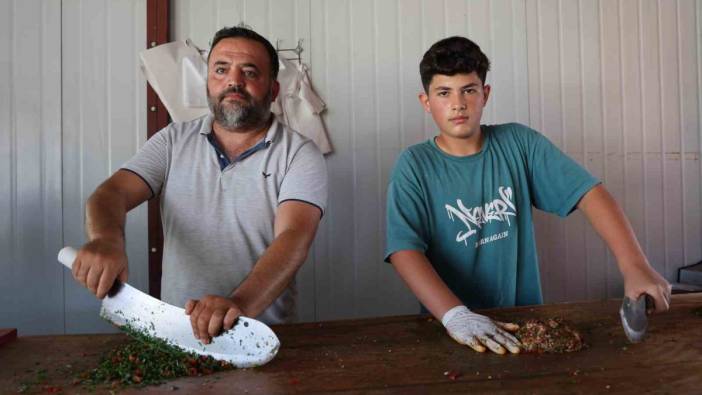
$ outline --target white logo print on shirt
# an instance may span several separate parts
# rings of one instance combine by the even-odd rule
[[[464,231],[459,231],[456,237],[456,242],[462,242],[468,245],[467,240],[469,237],[477,233],[476,228],[481,228],[485,224],[494,221],[507,222],[508,226],[511,226],[510,217],[516,217],[516,208],[513,202],[513,192],[511,187],[506,187],[500,186],[498,190],[500,197],[483,205],[472,208],[466,208],[459,198],[456,202],[458,209],[448,204],[445,205],[449,219],[454,222],[454,216],[461,220],[468,230]],[[480,244],[484,243],[476,243],[476,247]]]

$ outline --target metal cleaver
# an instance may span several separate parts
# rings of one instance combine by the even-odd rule
[[[246,317],[239,317],[233,328],[213,338],[210,344],[205,345],[194,337],[189,318],[183,309],[167,304],[140,291],[125,283],[116,282],[114,287],[103,300],[100,314],[103,318],[120,327],[128,324],[133,328],[165,341],[186,351],[208,356],[231,363],[237,367],[245,368],[263,365],[271,360],[277,353],[280,343],[274,332],[262,322]],[[71,247],[65,247],[58,253],[58,260],[70,270],[78,252]]]
[[[648,322],[647,317],[647,310],[652,309],[654,305],[653,299],[648,294],[642,294],[637,300],[633,300],[625,296],[623,299],[622,305],[619,311],[624,331],[626,336],[631,343],[637,343],[643,340],[646,332]]]

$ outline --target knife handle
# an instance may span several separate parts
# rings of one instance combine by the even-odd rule
[[[645,298],[645,304],[646,314],[649,315],[655,310],[655,303],[654,298],[647,294],[642,294]]]
[[[76,258],[77,254],[77,250],[70,246],[66,246],[59,251],[58,256],[58,261],[68,268],[68,269],[72,269],[72,266]]]

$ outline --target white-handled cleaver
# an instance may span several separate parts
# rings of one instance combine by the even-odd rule
[[[167,304],[136,289],[125,283],[120,283],[116,281],[116,285],[103,300],[100,314],[103,318],[120,327],[128,324],[135,329],[179,347],[185,351],[210,356],[218,360],[227,361],[238,367],[244,368],[263,365],[273,359],[279,349],[280,343],[274,332],[262,322],[246,317],[239,317],[233,328],[213,338],[210,344],[205,345],[194,337],[189,317],[185,313],[184,309]],[[71,247],[65,247],[58,253],[58,261],[70,269],[76,257],[77,251]]]

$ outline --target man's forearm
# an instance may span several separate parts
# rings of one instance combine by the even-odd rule
[[[124,229],[127,212],[148,199],[152,193],[150,188],[142,178],[135,173],[125,170],[119,170],[95,190],[86,203],[86,232],[89,241],[100,239],[124,243]]]
[[[101,185],[90,197],[86,204],[86,233],[89,241],[100,238],[124,244],[124,228],[127,210],[125,199],[118,193],[105,185]]]
[[[303,232],[292,230],[287,230],[278,235],[255,265],[248,277],[234,290],[230,296],[246,316],[255,317],[262,313],[286,288],[304,262],[311,242],[310,236]]]

